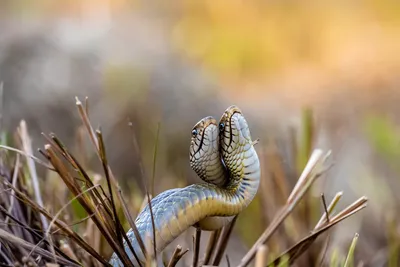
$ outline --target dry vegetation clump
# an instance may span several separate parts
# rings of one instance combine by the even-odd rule
[[[17,132],[15,148],[3,143],[0,166],[1,176],[0,215],[2,223],[0,230],[0,260],[3,266],[107,266],[111,250],[115,252],[126,266],[133,266],[124,249],[123,244],[128,226],[135,230],[133,211],[126,205],[127,201],[107,161],[107,150],[104,143],[101,130],[94,130],[90,122],[87,101],[84,106],[77,98],[77,106],[82,122],[101,164],[103,171],[101,175],[95,175],[53,134],[43,135],[47,142],[43,149],[39,149],[43,160],[33,156],[30,140],[26,124],[22,122]],[[312,120],[308,113],[305,117],[306,138],[303,140],[301,149],[295,152],[299,178],[291,185],[283,175],[277,175],[279,167],[274,166],[273,176],[259,189],[263,209],[268,210],[263,216],[267,227],[237,266],[248,266],[254,259],[256,266],[287,266],[292,263],[301,266],[317,265],[331,261],[331,266],[353,266],[353,254],[358,235],[356,234],[347,256],[325,259],[327,238],[317,238],[338,223],[366,207],[367,199],[362,197],[341,211],[334,210],[343,193],[338,192],[332,200],[327,200],[322,194],[321,202],[315,203],[308,192],[313,183],[331,167],[328,163],[330,152],[326,153],[318,149],[312,150]],[[197,230],[193,240],[193,247],[189,248],[177,247],[171,257],[163,257],[166,266],[175,266],[188,250],[193,250],[192,266],[219,266],[223,260],[229,262],[229,258],[224,253],[237,220],[238,214],[231,224],[220,230],[212,233],[205,248],[200,248],[201,231]],[[39,164],[48,170],[49,176],[45,184],[39,179],[34,164]],[[264,159],[273,162],[280,162],[275,153],[271,153],[274,158]],[[145,266],[155,265],[156,260],[149,258]],[[265,191],[272,187],[277,189],[275,194]],[[151,199],[150,193],[146,192],[145,204]],[[301,254],[307,254],[307,260],[298,260]],[[321,215],[315,212],[322,205],[324,211]],[[325,245],[310,247],[315,241]],[[141,247],[144,251],[145,240],[141,240]],[[317,220],[313,220],[311,213],[317,214]],[[308,231],[307,235],[300,237],[304,230]]]

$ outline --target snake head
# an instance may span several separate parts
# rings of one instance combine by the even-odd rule
[[[223,185],[226,181],[226,170],[221,160],[219,152],[219,134],[217,121],[213,117],[209,116],[200,120],[192,129],[191,135],[192,133],[190,148],[190,166],[202,180],[217,185]]]
[[[202,155],[205,152],[213,148],[215,142],[218,138],[218,132],[217,121],[213,117],[209,116],[202,119],[198,122],[195,125],[192,129],[191,134],[192,134],[190,148],[190,160],[194,159],[198,160]]]
[[[249,128],[247,122],[244,117],[242,112],[237,106],[233,105],[226,109],[221,118],[219,125],[221,150],[223,151],[222,155],[226,155],[225,151],[229,154],[238,149],[242,146],[246,144],[251,143],[251,137]]]
[[[219,133],[220,153],[225,164],[230,173],[231,185],[235,187],[248,172],[248,168],[251,160],[257,158],[258,163],[258,158],[253,155],[252,141],[249,128],[247,122],[239,108],[233,105],[227,108],[220,119],[219,128]]]

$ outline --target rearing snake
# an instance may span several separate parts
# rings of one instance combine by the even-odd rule
[[[211,117],[206,117],[201,120],[193,127],[190,148],[190,165],[200,178],[208,183],[195,184],[182,188],[168,190],[158,195],[151,200],[155,228],[156,252],[160,252],[177,237],[191,226],[199,227],[203,230],[215,230],[221,228],[250,204],[258,190],[260,178],[260,163],[252,141],[248,125],[240,109],[235,106],[231,106],[223,113],[218,126],[215,119]],[[139,214],[135,222],[142,240],[146,243],[146,234],[150,236],[153,241],[153,229],[150,211],[148,204]],[[132,229],[126,234],[141,262],[145,262],[145,258],[139,246]],[[123,266],[115,252],[110,259],[110,264],[115,267]],[[131,261],[135,262],[133,255],[126,243],[124,243],[125,249]],[[153,254],[153,249],[147,245],[146,249],[148,253]]]

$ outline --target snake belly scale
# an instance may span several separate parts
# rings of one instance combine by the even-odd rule
[[[236,106],[230,106],[223,114],[218,125],[215,119],[211,117],[206,117],[199,121],[192,129],[192,138],[190,146],[190,166],[205,183],[194,184],[189,186],[165,191],[151,200],[155,227],[156,251],[160,252],[177,237],[190,227],[195,225],[204,230],[215,230],[225,225],[236,215],[248,206],[255,196],[258,190],[260,179],[260,163],[252,141],[248,124],[240,109]],[[146,234],[153,240],[153,231],[150,210],[147,204],[137,217],[135,223],[143,240],[146,240]],[[128,238],[140,260],[144,263],[145,259],[131,228],[127,234]],[[115,252],[110,259],[110,264],[114,267],[123,266]],[[128,246],[124,242],[125,250],[133,263],[135,260]],[[153,252],[152,244],[147,244],[146,249],[151,256]]]

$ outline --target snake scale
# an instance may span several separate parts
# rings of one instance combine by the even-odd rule
[[[232,220],[233,216],[237,215],[250,204],[258,190],[260,179],[260,163],[252,141],[248,124],[241,111],[237,106],[230,106],[223,114],[218,125],[216,120],[210,116],[202,119],[193,127],[190,148],[190,166],[205,183],[193,184],[186,187],[168,190],[158,195],[151,200],[155,228],[156,252],[160,252],[177,237],[191,226],[199,227],[203,230],[215,230],[222,227]],[[153,230],[151,216],[149,208],[147,204],[139,214],[135,222],[142,240],[146,241],[146,234],[153,240]],[[140,260],[144,262],[145,258],[139,246],[132,229],[127,232],[128,238]],[[123,266],[115,252],[110,259],[110,264],[114,267]],[[132,253],[126,243],[124,243],[125,249],[132,262],[136,262]],[[153,244],[151,243],[146,246],[147,253],[153,254]]]

